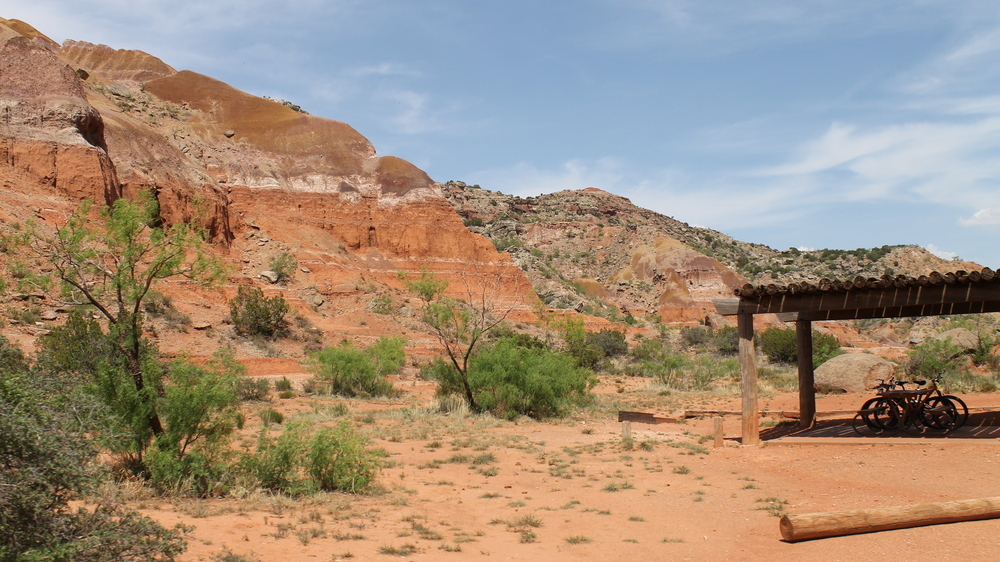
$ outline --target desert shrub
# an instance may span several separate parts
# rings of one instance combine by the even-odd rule
[[[961,346],[954,344],[949,340],[930,339],[910,349],[908,361],[905,365],[907,376],[914,380],[929,380],[938,376],[942,376],[941,386],[948,392],[992,392],[1000,388],[1000,382],[996,374],[982,375],[972,372],[964,366],[967,361],[966,352]]]
[[[463,222],[466,227],[476,227],[483,226],[484,222],[482,218],[477,217],[473,217],[464,220]]]
[[[905,365],[907,376],[912,380],[928,380],[942,374],[947,380],[954,378],[960,370],[961,357],[963,353],[962,348],[948,340],[929,339],[910,349],[908,359]]]
[[[69,315],[64,325],[54,327],[46,334],[38,338],[37,362],[50,372],[60,372],[76,374],[79,378],[89,379],[97,373],[99,363],[108,361],[113,354],[112,344],[104,334],[98,322],[80,309],[74,309]]]
[[[690,326],[681,329],[681,337],[688,346],[696,346],[703,345],[709,342],[711,338],[710,328],[703,326]]]
[[[768,384],[773,389],[777,391],[794,391],[798,389],[798,375],[796,369],[782,368],[777,368],[765,366],[758,367],[758,375],[760,379]]]
[[[493,243],[497,251],[503,252],[513,248],[520,248],[524,247],[524,241],[516,236],[510,235],[512,236],[505,236],[494,239]]]
[[[738,381],[740,377],[739,362],[735,359],[720,359],[710,356],[700,356],[692,363],[688,369],[684,369],[671,386],[680,390],[693,391],[709,390],[719,383]]]
[[[672,388],[681,375],[682,371],[689,363],[685,357],[672,348],[663,340],[659,338],[643,339],[634,347],[629,356],[632,362],[625,367],[624,373],[631,376],[643,376],[656,378],[660,383]]]
[[[772,327],[764,331],[760,336],[760,346],[761,350],[771,361],[788,363],[797,361],[797,349],[796,334],[794,329],[785,329]]]
[[[784,329],[771,327],[760,334],[760,349],[771,361],[789,363],[797,361],[797,350],[796,331],[792,329]],[[819,365],[833,357],[843,353],[839,342],[834,336],[813,330],[812,334],[813,346],[813,363],[814,367]]]
[[[375,364],[376,370],[379,375],[384,376],[390,374],[398,373],[405,363],[405,347],[406,339],[400,336],[390,337],[383,337],[366,349],[366,352]]]
[[[605,328],[599,332],[588,334],[588,340],[590,344],[599,349],[604,357],[615,357],[625,355],[628,351],[628,347],[624,333],[619,331]]]
[[[282,378],[277,380],[274,382],[275,390],[281,392],[292,391],[292,383],[286,376],[282,376]]]
[[[403,351],[403,338],[383,338],[366,350],[356,348],[348,341],[344,341],[340,346],[326,348],[311,355],[310,367],[317,377],[327,383],[330,393],[345,396],[382,396],[395,394],[395,390],[391,382],[385,379],[385,374],[398,371],[405,359]]]
[[[228,447],[233,430],[243,425],[243,418],[238,409],[239,395],[238,391],[243,367],[234,361],[230,351],[222,351],[202,367],[183,360],[174,360],[168,369],[167,378],[158,406],[165,424],[164,432],[156,437],[154,447],[150,448],[146,460],[152,485],[162,490],[193,491],[205,493],[209,484],[217,481],[227,472],[229,462]]]
[[[567,318],[563,324],[559,326],[564,342],[564,350],[570,355],[575,358],[579,366],[588,369],[594,369],[604,357],[603,351],[591,342],[589,335],[584,328],[582,320]]]
[[[825,334],[814,330],[812,333],[813,347],[813,366],[817,367],[828,360],[844,353],[840,343],[835,337],[829,334]]]
[[[502,339],[485,348],[470,361],[468,381],[480,409],[499,417],[511,419],[519,415],[541,418],[563,415],[568,407],[585,399],[592,382],[591,372],[578,366],[571,356],[542,349],[520,347],[512,340]],[[465,390],[453,367],[439,360],[424,371],[440,382],[439,395],[464,394]]]
[[[266,426],[274,424],[279,425],[284,422],[284,415],[280,412],[272,408],[267,408],[259,412],[259,416],[263,424]]]
[[[728,355],[733,355],[738,354],[739,348],[739,338],[738,331],[735,327],[729,326],[725,326],[715,331],[712,336],[712,342],[721,354]]]
[[[391,314],[396,310],[393,301],[392,296],[388,294],[384,294],[375,297],[371,302],[370,307],[371,311],[378,314]]]
[[[274,339],[286,335],[288,331],[288,323],[285,317],[289,310],[289,306],[282,296],[265,297],[263,291],[257,287],[240,286],[237,295],[230,302],[230,316],[237,333],[244,336],[261,336],[265,338]]]
[[[285,284],[293,278],[298,265],[297,259],[290,253],[284,252],[274,256],[269,259],[269,269],[275,272],[278,278],[278,283]]]
[[[146,298],[142,301],[142,305],[145,312],[151,316],[162,318],[171,327],[183,331],[191,324],[191,320],[189,316],[180,312],[174,305],[170,297],[155,291],[150,291]]]
[[[237,391],[241,400],[246,401],[264,401],[268,400],[271,384],[269,380],[262,378],[252,378],[244,377],[239,382]]]
[[[0,468],[0,554],[0,561],[47,561],[68,560],[88,562],[158,560],[174,560],[186,547],[180,529],[168,530],[133,511],[104,503],[92,509],[70,509],[68,502],[96,485],[98,476],[94,463],[97,449],[88,437],[87,425],[79,415],[90,408],[91,404],[78,401],[87,395],[73,392],[66,384],[50,385],[40,380],[51,375],[43,371],[28,372],[27,365],[17,365],[17,351],[0,337]]]
[[[318,490],[327,491],[338,491],[354,493],[365,491],[373,482],[378,470],[377,460],[374,454],[365,448],[365,440],[352,430],[348,424],[343,423],[333,428],[323,428],[312,435],[309,440],[307,454],[305,460],[305,469],[310,478],[310,485]]]
[[[307,494],[319,491],[340,491],[352,493],[365,492],[373,484],[379,469],[377,455],[366,447],[364,438],[359,435],[345,422],[333,428],[325,428],[310,434],[302,424],[289,424],[277,438],[270,438],[264,433],[260,434],[256,452],[245,455],[240,467],[263,488],[295,495]]]

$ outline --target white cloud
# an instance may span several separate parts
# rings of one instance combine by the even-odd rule
[[[975,213],[969,218],[965,219],[965,218],[959,220],[959,224],[963,226],[980,226],[987,225],[991,226],[1000,225],[1000,208],[994,207],[981,209]]]
[[[580,159],[566,161],[556,169],[542,169],[530,164],[522,162],[509,168],[486,170],[472,174],[480,182],[492,189],[520,196],[529,196],[566,190],[593,187],[621,193],[623,176],[618,161],[610,157],[590,162]]]
[[[385,108],[385,112],[388,117],[386,126],[394,132],[409,135],[414,135],[447,130],[452,121],[444,116],[448,114],[454,109],[433,104],[433,98],[428,94],[410,90],[402,89],[382,92],[376,96],[388,104]]]
[[[382,63],[371,65],[366,65],[355,67],[348,69],[347,73],[354,76],[394,76],[417,77],[423,76],[421,72],[402,64],[389,62],[382,62]]]
[[[934,255],[942,259],[951,260],[957,259],[958,255],[956,252],[952,252],[939,249],[936,245],[932,244],[927,244],[924,248],[929,252]]]

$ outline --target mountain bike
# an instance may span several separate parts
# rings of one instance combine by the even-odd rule
[[[876,434],[895,434],[904,429],[917,428],[922,431],[931,430],[947,433],[965,424],[968,418],[968,410],[966,404],[959,397],[942,394],[937,384],[941,379],[941,375],[929,381],[902,381],[879,379],[879,384],[876,388],[877,396],[866,401],[855,416],[853,425],[856,432],[863,435],[869,432]],[[918,385],[917,389],[906,389],[907,384]]]

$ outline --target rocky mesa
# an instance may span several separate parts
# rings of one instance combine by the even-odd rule
[[[0,179],[0,216],[7,224],[34,217],[49,227],[57,226],[80,201],[89,198],[102,205],[147,189],[156,197],[165,224],[194,220],[208,231],[217,251],[231,263],[230,293],[237,284],[256,283],[269,258],[281,253],[293,254],[303,269],[283,293],[304,299],[303,312],[330,326],[340,311],[358,308],[355,303],[403,286],[397,272],[419,272],[423,267],[452,282],[450,287],[455,293],[488,285],[500,293],[497,304],[530,313],[533,296],[521,270],[483,236],[468,231],[432,179],[407,161],[391,156],[380,156],[365,137],[345,123],[310,115],[280,102],[247,94],[212,78],[189,71],[177,71],[152,55],[73,40],[59,45],[22,21],[0,19]],[[218,307],[210,321],[218,321],[225,313]]]

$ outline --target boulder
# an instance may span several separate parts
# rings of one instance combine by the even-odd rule
[[[199,321],[191,323],[191,327],[196,330],[206,330],[212,328],[212,323],[205,321]]]
[[[259,273],[259,277],[263,279],[272,284],[277,283],[280,277],[277,273],[271,270],[266,270]]]
[[[963,350],[968,352],[975,351],[979,345],[979,336],[975,333],[965,328],[955,328],[933,336],[932,339],[943,341],[950,341],[953,345],[957,345]]]
[[[892,377],[897,368],[897,364],[868,353],[848,353],[832,358],[815,369],[815,385],[818,390],[827,391],[862,392],[876,387],[879,379],[888,379]]]
[[[59,315],[54,311],[48,310],[40,313],[40,318],[45,321],[53,321],[57,319]]]

